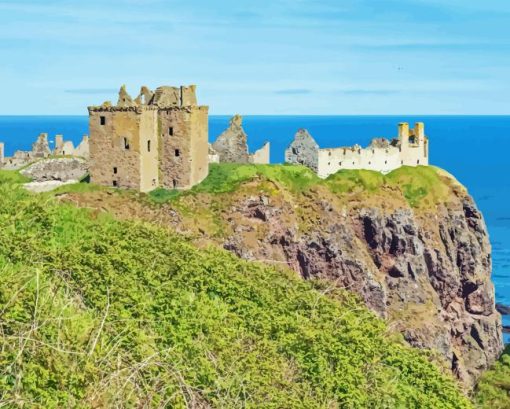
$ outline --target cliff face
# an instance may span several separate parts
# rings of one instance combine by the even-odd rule
[[[420,170],[406,170],[389,177],[377,176],[376,182],[363,179],[335,180],[313,183],[297,191],[286,188],[280,181],[265,177],[246,180],[233,192],[217,194],[199,193],[185,195],[168,205],[137,211],[142,218],[152,217],[185,232],[195,235],[196,240],[216,243],[245,259],[287,265],[306,279],[325,279],[335,286],[345,287],[359,294],[368,306],[379,315],[388,319],[393,329],[400,331],[411,345],[434,349],[444,364],[469,388],[473,386],[480,373],[491,365],[502,350],[501,319],[495,308],[493,285],[491,281],[491,248],[483,218],[469,195],[454,179],[440,171],[424,168]],[[424,179],[428,185],[420,186]]]
[[[403,333],[406,340],[414,346],[432,348],[440,352],[453,372],[470,388],[480,373],[488,367],[502,350],[500,318],[494,307],[494,289],[490,279],[491,265],[490,246],[483,218],[470,197],[459,198],[455,207],[441,207],[435,215],[416,216],[411,209],[398,209],[387,213],[376,207],[362,207],[344,214],[326,202],[318,202],[321,211],[312,228],[304,234],[299,233],[294,222],[288,223],[294,212],[289,206],[272,206],[270,200],[262,196],[249,198],[238,205],[232,215],[232,222],[238,217],[247,222],[234,227],[236,233],[225,242],[225,247],[243,258],[261,260],[284,260],[305,278],[322,278],[357,292],[371,309],[390,320]],[[244,232],[249,231],[248,224],[268,221],[267,235],[255,245]]]

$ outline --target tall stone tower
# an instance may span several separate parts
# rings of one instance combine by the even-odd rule
[[[425,135],[424,123],[418,121],[415,125],[414,129],[410,129],[408,123],[400,123],[398,129],[398,141],[400,149],[401,165],[411,166],[424,165],[428,165],[429,161],[428,148],[428,139]]]
[[[90,152],[90,168],[91,182],[103,185],[136,189],[145,192],[161,187],[172,189],[187,189],[202,181],[208,175],[208,106],[197,106],[195,86],[183,87],[160,87],[154,92],[143,86],[139,95],[134,101],[123,86],[120,90],[117,105],[106,102],[99,106],[89,106]]]

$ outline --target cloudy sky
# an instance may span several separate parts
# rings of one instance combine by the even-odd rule
[[[142,86],[197,84],[200,102],[209,105],[213,114],[440,114],[510,114],[510,2],[506,0],[207,0],[88,0],[84,1],[56,0],[35,1],[21,0],[0,0],[0,82],[3,92],[0,102],[0,114],[87,114],[86,106],[115,99],[120,84],[125,84],[133,95]]]

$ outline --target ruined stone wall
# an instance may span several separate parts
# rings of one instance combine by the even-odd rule
[[[261,148],[250,155],[250,162],[256,164],[269,164],[270,162],[270,143],[266,142]]]
[[[378,171],[383,173],[387,173],[401,166],[400,148],[393,146],[389,146],[386,148],[368,148],[354,147],[323,149],[319,149],[318,170],[317,172],[319,177],[324,178],[342,169],[364,169]]]
[[[285,159],[286,163],[300,164],[308,167],[318,173],[319,161],[319,146],[306,129],[300,129],[296,134],[294,139],[285,152]]]
[[[374,139],[366,149],[358,145],[347,147],[320,149],[309,133],[305,130],[301,130],[296,134],[295,138],[286,151],[286,162],[306,165],[317,172],[319,177],[324,178],[343,169],[364,169],[387,173],[402,166],[411,166],[428,165],[429,161],[428,154],[428,140],[424,132],[424,123],[418,123],[410,131],[408,123],[400,123],[399,128],[398,138],[391,141],[382,138]]]
[[[100,109],[90,111],[89,119],[90,139],[90,170],[91,182],[107,186],[115,186],[127,188],[140,189],[141,185],[140,170],[140,133],[142,116],[152,114],[144,109]],[[101,117],[104,117],[105,124],[101,125]]]
[[[159,149],[158,142],[159,142],[157,125],[158,121],[158,114],[156,110],[150,110],[141,115],[140,130],[140,191],[145,192],[153,190],[159,186],[159,165],[158,167]]]
[[[159,111],[159,154],[160,184],[167,189],[185,189],[191,186],[191,181],[190,162],[192,155],[190,140],[191,128],[191,109],[177,108],[170,108]]]
[[[82,140],[79,145],[75,148],[74,152],[74,156],[82,157],[88,160],[90,152],[89,139],[88,135],[84,135]]]
[[[208,134],[208,107],[204,106],[193,107],[191,111],[191,132],[190,136],[191,150],[191,160],[190,164],[191,170],[190,187],[199,183],[207,177],[209,170],[209,162],[208,157],[209,153]]]
[[[196,91],[196,86],[192,85],[188,86],[181,86],[181,106],[196,106],[197,104]]]
[[[41,133],[37,139],[32,146],[32,156],[36,158],[45,158],[49,156],[50,156],[51,152],[48,141],[48,134],[46,133]]]

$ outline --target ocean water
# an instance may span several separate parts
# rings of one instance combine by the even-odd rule
[[[510,305],[510,153],[506,149],[510,140],[510,116],[404,116],[245,116],[243,125],[252,151],[259,148],[266,141],[271,141],[271,162],[283,162],[285,149],[299,128],[307,128],[321,147],[333,147],[358,143],[365,147],[373,137],[395,137],[397,133],[397,123],[404,121],[412,123],[419,121],[425,122],[426,133],[430,140],[430,163],[447,170],[466,186],[484,215],[488,227],[493,249],[493,280],[495,284],[497,301]],[[11,155],[16,149],[28,149],[39,133],[46,132],[52,142],[56,134],[64,134],[65,139],[78,143],[83,135],[88,133],[88,118],[84,116],[0,116],[0,141],[6,142],[6,154]],[[210,137],[212,141],[228,126],[229,116],[210,116]],[[510,317],[502,317],[505,324],[510,325]],[[506,335],[504,340],[510,343],[510,336]]]

